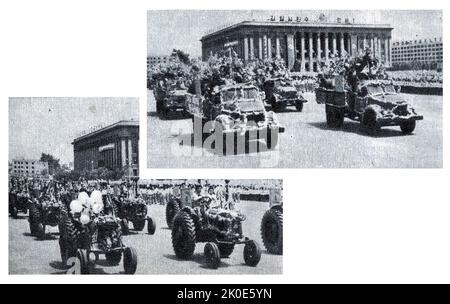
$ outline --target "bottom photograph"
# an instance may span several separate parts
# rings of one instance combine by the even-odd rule
[[[76,180],[56,179],[51,176],[31,177],[10,175],[9,208],[9,274],[282,274],[283,236],[283,186],[281,180],[250,179],[220,180],[147,180],[136,177],[123,177],[118,180],[92,179],[80,177]]]

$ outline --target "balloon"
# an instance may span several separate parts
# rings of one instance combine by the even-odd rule
[[[92,206],[92,211],[96,214],[100,213],[103,209],[103,204],[95,203]]]
[[[78,200],[82,203],[80,204],[87,204],[89,200],[89,197],[87,193],[85,192],[80,192],[78,196]]]
[[[73,200],[70,204],[70,209],[72,213],[76,213],[81,212],[83,208],[82,203],[78,200]]]
[[[90,222],[90,218],[88,214],[82,214],[80,217],[80,222],[84,225],[88,224]]]
[[[96,203],[101,203],[103,202],[102,198],[102,194],[99,190],[95,190],[91,193],[90,200],[91,206]]]

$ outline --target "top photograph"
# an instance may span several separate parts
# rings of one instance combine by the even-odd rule
[[[208,10],[149,10],[147,16],[147,168],[443,168],[442,108],[443,82],[443,12],[438,10]]]

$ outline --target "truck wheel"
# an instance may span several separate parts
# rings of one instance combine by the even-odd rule
[[[234,250],[235,245],[232,243],[220,243],[219,242],[218,247],[220,253],[220,257],[223,258],[227,258],[231,255]]]
[[[129,227],[128,220],[126,219],[122,219],[120,223],[122,231],[122,232],[124,235],[128,235],[129,233]]]
[[[177,214],[174,220],[172,232],[172,243],[176,256],[181,259],[187,259],[191,258],[195,250],[196,233],[195,228],[195,224],[189,213],[182,211]]]
[[[414,130],[416,126],[416,121],[414,120],[409,121],[405,122],[400,125],[401,131],[405,134],[411,134]]]
[[[295,105],[296,107],[296,109],[298,112],[302,112],[303,108],[303,101],[298,100]]]
[[[377,114],[375,110],[371,108],[367,108],[364,112],[361,119],[361,124],[364,129],[370,134],[373,134],[377,132],[380,128],[377,122]]]
[[[126,274],[130,275],[135,274],[137,267],[137,254],[134,248],[132,247],[127,247],[124,251],[124,262],[123,260],[125,274]]]
[[[276,254],[283,254],[283,215],[281,211],[273,209],[268,209],[265,213],[262,219],[261,226],[261,236],[265,247],[269,253]]]
[[[246,265],[254,267],[259,263],[261,256],[261,251],[259,246],[255,241],[251,240],[245,244],[244,249],[244,260]]]
[[[80,265],[80,273],[83,274],[89,274],[90,272],[90,264],[89,255],[86,250],[82,249],[78,249],[76,253],[76,257],[79,261]]]
[[[153,235],[155,233],[156,229],[156,225],[153,219],[149,217],[147,220],[147,228],[148,234]]]
[[[175,216],[177,215],[180,210],[180,208],[177,201],[175,200],[170,200],[166,205],[166,220],[168,227],[172,229]]]
[[[144,229],[145,225],[145,219],[141,220],[137,220],[133,221],[133,227],[135,231],[142,231]]]
[[[113,266],[117,266],[120,262],[122,258],[122,252],[120,251],[115,251],[111,252],[105,253],[105,257],[109,265]]]
[[[341,128],[343,124],[344,120],[344,111],[343,109],[332,106],[326,105],[326,119],[328,127],[335,128]]]
[[[209,268],[216,269],[219,267],[220,263],[220,255],[218,246],[214,243],[211,243],[207,242],[204,248],[204,253],[206,261],[206,264]]]

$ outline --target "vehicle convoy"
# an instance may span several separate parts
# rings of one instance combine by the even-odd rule
[[[58,195],[54,195],[56,194],[48,189],[40,198],[36,199],[30,204],[29,213],[29,223],[30,231],[31,235],[35,236],[39,239],[44,239],[46,235],[46,226],[55,227],[60,223],[60,214],[63,204]]]
[[[213,134],[216,136],[215,145],[215,149],[220,153],[226,154],[227,150],[235,152],[237,148],[235,144],[240,137],[245,144],[251,140],[264,140],[268,149],[276,148],[278,141],[278,134],[284,132],[284,128],[279,123],[275,113],[271,111],[267,112],[264,107],[259,90],[254,85],[248,84],[224,84],[226,85],[215,86],[213,90],[207,93],[203,96],[199,94],[187,94],[187,110],[192,117],[194,134]]]
[[[156,100],[156,108],[157,114],[162,115],[165,117],[174,112],[182,112],[183,115],[186,115],[186,99],[187,89],[183,88],[183,87],[171,84],[165,84],[160,80],[156,85],[154,91],[154,96]]]
[[[244,244],[244,250],[243,252],[245,264],[254,267],[259,263],[261,256],[261,251],[259,245],[255,241],[243,236],[242,223],[245,219],[244,215],[237,211],[222,207],[214,208],[209,207],[214,200],[208,196],[203,196],[196,199],[191,197],[188,204],[182,207],[175,217],[173,222],[172,235],[172,243],[176,256],[180,259],[190,259],[194,254],[196,243],[205,242],[204,251],[207,266],[213,269],[217,269],[220,266],[221,258],[226,258],[230,256],[234,250],[235,246],[239,244]]]
[[[61,208],[60,235],[59,243],[61,256],[63,265],[70,263],[69,258],[76,257],[79,263],[79,274],[90,274],[92,265],[91,254],[95,255],[96,261],[100,254],[105,256],[107,262],[111,265],[118,265],[123,258],[123,265],[125,274],[135,274],[137,267],[137,255],[134,248],[126,246],[122,240],[122,233],[120,225],[120,219],[115,215],[113,207],[100,191],[96,190],[92,192],[90,197],[84,192],[80,192],[78,199],[71,202],[69,209],[65,208]]]
[[[115,213],[121,220],[121,226],[123,234],[129,234],[129,222],[131,222],[135,231],[142,231],[145,226],[146,221],[147,223],[147,232],[152,235],[154,234],[156,229],[155,222],[148,214],[147,205],[143,199],[139,197],[128,198],[124,197],[118,197],[114,202]]]
[[[263,85],[263,89],[267,103],[271,106],[272,110],[276,112],[284,110],[289,106],[294,106],[300,113],[303,109],[303,104],[308,101],[303,97],[301,92],[293,85],[290,79],[283,77],[277,77],[275,78],[271,78],[266,80]]]
[[[262,219],[261,226],[261,236],[265,247],[269,253],[276,254],[283,254],[283,204],[281,192],[279,189],[271,189],[269,195],[269,199],[270,209],[266,211]]]

